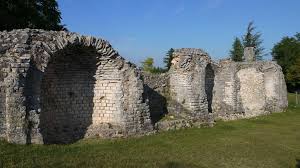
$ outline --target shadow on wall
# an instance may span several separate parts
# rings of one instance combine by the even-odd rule
[[[147,85],[145,83],[144,88],[145,93],[144,93],[149,101],[149,107],[151,120],[153,125],[163,118],[167,113],[168,115],[167,102],[167,101],[165,97],[158,92],[151,88]]]
[[[6,125],[5,127],[6,119],[5,117],[6,113],[6,89],[5,85],[0,85],[0,140],[3,136],[4,138],[6,134]],[[0,83],[5,83],[3,82],[6,75],[5,72],[0,71]],[[0,64],[0,69],[2,69],[1,65]]]
[[[210,65],[212,64],[208,64],[206,67],[205,82],[205,91],[207,96],[208,106],[208,112],[211,113],[212,113],[212,108],[213,92],[214,84],[215,74],[212,66]]]
[[[24,94],[26,98],[25,100],[26,114],[25,119],[27,122],[26,138],[26,143],[29,144],[32,142],[33,136],[37,134],[38,130],[39,119],[35,120],[35,116],[38,116],[39,103],[40,91],[40,86],[42,78],[44,73],[37,68],[31,59],[31,63],[27,73],[27,75],[25,79],[25,85]]]
[[[92,123],[93,106],[94,88],[95,80],[94,76],[96,72],[96,65],[97,61],[96,58],[97,54],[95,49],[87,47],[75,46],[70,46],[65,49],[58,52],[52,56],[44,75],[41,86],[41,124],[40,122],[41,131],[45,143],[71,143],[83,138],[88,128]]]
[[[32,106],[37,105],[38,101],[33,99],[35,96],[40,94],[40,106],[41,110],[40,115],[40,122],[39,127],[45,144],[56,143],[72,143],[83,138],[88,128],[92,123],[94,88],[95,80],[94,76],[97,68],[96,64],[97,62],[96,58],[97,54],[94,48],[79,46],[69,46],[64,49],[59,51],[52,56],[44,73],[41,72],[34,68],[30,70],[35,72],[30,74],[34,74],[28,77],[27,81],[33,83],[27,85],[29,92],[26,94],[29,101],[27,104]],[[30,109],[35,107],[26,106]],[[39,78],[43,80],[38,80]]]

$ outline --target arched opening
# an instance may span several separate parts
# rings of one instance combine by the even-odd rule
[[[40,127],[44,143],[71,143],[83,138],[88,128],[92,123],[94,90],[94,86],[96,81],[95,76],[97,68],[97,54],[95,49],[91,47],[75,46],[67,46],[66,48],[57,52],[52,56],[44,73],[41,85],[41,91],[40,102],[41,106]]]
[[[207,97],[208,107],[208,112],[211,113],[212,113],[212,108],[213,92],[214,84],[215,74],[213,69],[211,65],[212,64],[208,64],[206,67],[205,74],[205,92]]]

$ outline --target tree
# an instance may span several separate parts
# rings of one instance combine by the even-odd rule
[[[298,67],[299,69],[300,50],[300,33],[298,33],[293,37],[283,37],[281,41],[276,44],[275,45],[272,50],[272,52],[273,60],[277,61],[277,62],[282,68],[284,75],[285,73],[285,77],[288,87],[288,88],[291,92],[294,88],[299,88],[299,81],[298,82],[295,80],[299,80],[299,72],[300,74]]]
[[[149,57],[145,59],[146,60],[142,62],[142,67],[143,71],[150,72],[153,70],[154,66],[153,67],[154,62],[153,58]]]
[[[159,67],[153,67],[153,69],[149,72],[156,74],[163,73],[167,71],[163,68]]]
[[[64,29],[64,26],[60,24],[61,20],[61,14],[58,8],[58,4],[57,4],[56,0],[0,0],[0,19],[1,21],[0,30],[7,30],[27,28],[32,28],[50,30],[60,30]]]
[[[169,70],[171,66],[171,62],[173,58],[174,49],[172,47],[167,53],[164,59],[165,67],[166,71],[168,71]]]
[[[232,60],[238,62],[243,61],[243,53],[244,49],[242,43],[240,39],[236,37],[232,46],[232,50],[230,50],[230,56]]]
[[[38,25],[39,27],[43,27],[43,29],[50,30],[59,30],[63,29],[63,26],[60,24],[61,20],[61,14],[58,8],[58,4],[57,4],[56,0],[37,0],[38,10],[38,11],[42,11],[40,13],[40,20],[38,21]]]
[[[142,67],[143,71],[152,73],[156,74],[157,73],[162,73],[166,71],[164,69],[159,67],[156,67],[152,64],[154,64],[154,62],[153,58],[149,57],[145,59],[146,60],[142,62]]]
[[[256,28],[255,26],[254,28],[254,23],[253,21],[249,23],[247,29],[246,34],[242,37],[244,49],[246,47],[255,47],[255,51],[254,49],[256,59],[258,60],[262,60],[264,55],[264,48],[262,46],[263,39],[262,41],[261,37],[261,33],[259,32],[255,32]]]
[[[300,85],[300,56],[292,66],[288,68],[286,76],[287,81],[288,81],[292,88],[294,88],[294,89],[299,87]]]

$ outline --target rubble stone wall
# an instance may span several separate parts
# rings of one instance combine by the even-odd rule
[[[143,75],[145,86],[145,93],[146,97],[149,101],[149,105],[153,123],[160,127],[160,126],[165,127],[162,129],[168,129],[167,127],[185,127],[189,127],[197,122],[197,124],[205,124],[213,122],[212,116],[210,115],[211,111],[212,100],[214,81],[214,73],[210,58],[207,53],[199,49],[184,48],[182,49],[176,49],[174,53],[171,68],[167,73],[159,74],[150,74],[145,72]],[[167,115],[174,117],[174,121],[169,122],[164,120],[161,122],[158,120]]]
[[[168,113],[183,115],[187,118],[195,120],[201,118],[206,122],[210,122],[210,114],[219,119],[229,120],[243,118],[247,118],[271,113],[284,111],[288,104],[287,99],[287,92],[284,77],[280,66],[271,61],[258,61],[250,60],[247,62],[235,62],[228,60],[217,62],[212,61],[208,54],[199,49],[193,49],[185,48],[175,50],[173,57],[171,69],[164,76],[169,76],[168,89],[168,95],[160,94],[164,97],[168,97],[167,102]],[[162,93],[152,85],[148,85],[161,93]],[[157,77],[149,78],[156,82]],[[151,83],[147,79],[146,84]],[[150,100],[154,102],[155,100]]]
[[[92,37],[79,35],[75,33],[38,30],[29,29],[0,32],[0,137],[10,142],[22,144],[31,143],[71,143],[83,138],[94,137],[123,137],[133,135],[142,135],[154,132],[152,128],[165,130],[189,127],[205,123],[209,125],[214,122],[214,117],[226,120],[251,117],[276,112],[284,111],[288,104],[286,86],[280,66],[270,61],[264,61],[256,62],[252,59],[247,62],[233,62],[229,60],[217,62],[212,61],[209,55],[201,49],[185,48],[175,50],[170,70],[166,73],[156,75],[143,73],[133,65],[122,58],[111,46],[107,41]],[[247,58],[254,58],[252,52],[245,52]],[[169,113],[171,121],[161,119]]]
[[[5,125],[6,121],[6,87],[2,85],[0,85],[0,138],[5,138],[6,134],[6,123]],[[3,76],[3,73],[2,75],[0,71],[0,78],[1,84],[4,79]]]
[[[212,111],[219,116],[225,115],[223,116],[229,115],[232,113],[237,113],[235,112],[240,111],[236,109],[240,106],[238,105],[237,104],[238,100],[236,100],[240,97],[237,97],[237,85],[236,74],[234,73],[236,70],[235,64],[227,63],[226,63],[219,65],[215,70],[215,84],[213,89],[214,95],[213,93]]]
[[[199,49],[176,49],[173,55],[172,66],[170,72],[170,87],[171,97],[179,103],[192,114],[193,117],[207,117],[208,113],[208,103],[207,99],[205,83],[206,75],[206,68],[210,62],[208,54]]]
[[[94,136],[109,137],[115,137],[144,134],[152,130],[148,106],[143,98],[143,83],[138,70],[131,64],[125,61],[106,41],[92,37],[82,36],[74,33],[36,30],[24,29],[26,30],[14,30],[10,32],[0,32],[1,66],[9,71],[1,82],[1,86],[6,88],[5,93],[1,91],[1,96],[5,94],[5,106],[1,101],[0,126],[6,128],[1,129],[1,134],[5,134],[6,139],[10,142],[19,143],[70,143],[82,138]],[[4,121],[3,114],[6,116]]]
[[[150,113],[152,124],[154,124],[160,120],[167,114],[170,112],[174,111],[174,109],[172,109],[172,105],[170,96],[169,75],[168,73],[158,74],[152,74],[147,72],[143,72],[144,90],[145,97],[148,101]]]
[[[213,111],[217,117],[227,120],[252,117],[265,114],[284,111],[288,104],[287,99],[287,93],[285,81],[280,66],[275,63],[270,61],[250,62],[234,62],[228,61],[220,63],[216,71],[216,75],[213,100]]]

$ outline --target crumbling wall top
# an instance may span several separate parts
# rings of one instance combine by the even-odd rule
[[[8,32],[4,31],[0,32],[0,58],[3,60],[0,62],[18,62],[29,63],[29,61],[33,61],[36,65],[39,70],[44,71],[44,67],[46,67],[48,62],[51,55],[67,46],[72,45],[76,45],[88,47],[93,47],[99,55],[98,59],[111,59],[124,60],[119,54],[116,50],[114,50],[108,41],[90,36],[84,36],[76,33],[63,31],[47,31],[39,29],[16,29]]]
[[[175,49],[174,53],[173,54],[172,65],[172,69],[174,70],[178,70],[189,71],[194,70],[196,66],[206,67],[206,65],[213,62],[211,59],[211,58],[208,53],[207,53],[201,49],[191,48],[183,48],[179,49]]]

